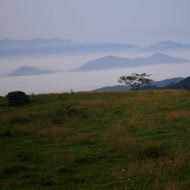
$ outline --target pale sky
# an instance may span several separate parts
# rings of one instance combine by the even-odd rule
[[[93,42],[114,42],[129,43],[139,45],[147,45],[151,43],[155,43],[161,41],[169,40],[186,43],[190,43],[190,0],[0,0],[0,39],[8,38],[11,39],[28,39],[28,40],[36,38],[54,38],[69,39],[80,42],[88,41]]]

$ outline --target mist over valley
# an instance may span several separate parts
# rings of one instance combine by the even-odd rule
[[[172,49],[168,49],[161,53],[156,51],[141,51],[121,50],[117,49],[107,53],[105,50],[91,52],[80,52],[69,54],[38,54],[10,56],[11,57],[0,56],[0,84],[1,88],[0,95],[6,95],[9,91],[18,90],[22,90],[29,94],[64,92],[77,91],[89,91],[108,86],[118,85],[117,80],[120,76],[129,75],[132,73],[141,73],[145,72],[153,75],[150,77],[156,81],[177,77],[185,77],[189,76],[190,66],[190,55],[187,49],[182,51],[182,49],[173,51]],[[53,40],[46,41],[45,39],[38,43],[36,42],[40,40],[33,40],[34,46],[41,46],[44,48],[40,43],[52,46]],[[18,47],[19,41],[3,41],[11,44],[4,46],[8,49]],[[69,40],[63,40],[62,42],[66,43],[66,46],[76,44]],[[29,42],[21,41],[24,45],[18,48],[22,49]],[[87,43],[88,46],[95,46],[95,43]],[[3,46],[1,40],[1,46],[0,53]],[[55,43],[57,47],[58,42],[56,41]],[[114,43],[110,43],[112,47]],[[138,46],[130,46],[136,48]]]

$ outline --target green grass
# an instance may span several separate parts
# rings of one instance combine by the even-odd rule
[[[123,92],[52,94],[30,96],[31,102],[25,106],[6,107],[6,97],[0,97],[0,190],[37,190],[41,189],[54,190],[147,190],[189,190],[190,182],[190,92],[181,90],[162,90],[160,91],[133,91]]]

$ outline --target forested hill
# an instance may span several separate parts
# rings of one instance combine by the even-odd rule
[[[190,90],[190,77],[187,77],[186,79],[179,81],[181,82],[176,83],[172,83],[168,85],[167,85],[164,87],[162,88],[167,89],[183,89]]]
[[[172,78],[160,81],[157,81],[150,83],[150,86],[144,86],[140,89],[161,89],[163,87],[172,83],[173,84],[177,83],[186,78],[176,77],[178,78]],[[108,86],[100,88],[99,88],[93,91],[121,91],[130,90],[131,88],[130,86],[120,85],[116,85],[114,86]]]
[[[145,90],[146,89],[177,89],[190,90],[190,76],[176,83],[171,83],[162,87],[154,86],[156,85],[150,86],[152,85],[142,87],[141,89]]]

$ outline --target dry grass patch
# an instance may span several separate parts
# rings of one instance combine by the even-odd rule
[[[135,100],[135,102],[133,102],[139,106],[145,106],[143,105],[147,104],[147,98],[145,97],[138,97],[134,98]]]
[[[126,127],[125,129],[122,125],[118,124],[117,125],[111,126],[110,127],[106,129],[105,134],[104,132],[103,136],[111,137],[115,137],[119,135],[124,135],[126,132]]]
[[[186,121],[186,119],[190,120],[190,110],[174,110],[176,111],[172,111],[166,114],[165,118],[167,121],[171,121],[184,120],[185,119]]]
[[[124,154],[128,154],[127,155],[128,158],[132,157],[132,153],[133,155],[132,151],[131,153],[133,145],[135,148],[136,144],[136,143],[134,139],[126,135],[127,136],[120,137],[118,140],[117,146],[116,148],[117,152]]]
[[[73,133],[65,133],[63,141],[64,146],[65,145],[72,145],[76,144],[74,145],[85,144],[90,144],[92,143],[92,139],[94,140],[91,136],[90,134],[86,133],[78,133],[78,134],[71,132]]]
[[[64,126],[55,126],[52,128],[45,128],[41,129],[40,134],[45,136],[49,136],[53,138],[64,136],[66,135],[64,134],[66,134],[68,130],[69,129]]]
[[[14,127],[14,130],[17,134],[23,136],[21,135],[30,134],[35,134],[38,128],[38,126],[36,125],[31,124],[27,125],[18,125]]]
[[[107,102],[103,99],[100,99],[96,100],[84,100],[80,101],[80,105],[85,106],[99,105],[103,105],[101,104],[105,105],[106,103]]]
[[[186,90],[164,90],[167,92],[171,93],[172,95],[181,96],[187,96],[188,95],[189,96],[190,95],[190,91]]]
[[[103,141],[107,143],[109,141],[115,142],[113,141],[116,137],[117,141],[118,139],[119,138],[126,135],[127,131],[126,128],[125,128],[119,124],[115,125],[117,126],[113,126],[111,127],[106,129],[104,133],[102,135]]]
[[[83,144],[91,142],[90,141],[90,135],[86,133],[80,133],[76,135],[74,141],[76,144]]]
[[[136,131],[142,128],[142,127],[141,123],[145,121],[145,123],[147,119],[145,115],[146,114],[140,113],[136,113],[133,115],[129,116],[129,118],[127,122],[126,123],[126,127],[127,131]]]
[[[126,129],[122,126],[119,124],[117,125],[116,126],[112,128],[112,132],[115,136],[115,134],[118,135],[122,135],[126,133]]]
[[[182,189],[177,181],[172,180],[168,180],[170,181],[165,182],[164,187],[165,190],[182,190]]]
[[[138,171],[139,169],[138,173],[141,175],[146,176],[148,175],[149,176],[155,175],[155,161],[152,159],[146,159],[142,161],[139,166]]]
[[[64,164],[67,164],[71,162],[74,162],[76,157],[74,152],[72,151],[67,152],[63,150],[62,152],[56,154],[52,154],[52,161],[54,162],[58,162],[58,163],[60,162]]]
[[[190,161],[190,155],[189,148],[185,148],[182,146],[180,147],[178,147],[177,150],[176,154],[170,166],[170,169],[171,173],[175,173],[181,170],[183,170],[187,168],[190,168],[190,164],[189,159]]]
[[[126,178],[130,178],[128,179],[134,178],[139,175],[140,165],[140,163],[135,161],[131,162],[130,161],[127,167],[126,174]]]
[[[119,165],[117,164],[115,165],[114,165],[111,171],[110,175],[111,179],[118,180],[121,182],[123,182],[124,178],[124,172],[122,172],[126,169],[121,169],[123,168]]]

